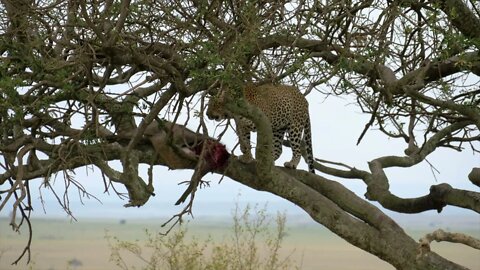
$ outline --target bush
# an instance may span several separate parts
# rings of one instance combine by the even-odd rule
[[[186,270],[264,270],[301,269],[295,265],[290,256],[283,257],[279,254],[282,242],[285,236],[285,225],[286,219],[284,214],[277,214],[275,219],[267,215],[265,209],[252,208],[248,206],[241,211],[237,205],[233,217],[232,234],[219,243],[215,243],[211,237],[202,241],[194,237],[187,237],[187,227],[182,226],[168,235],[154,234],[146,230],[147,240],[142,245],[139,241],[133,242],[123,241],[116,237],[107,236],[111,250],[111,259],[120,269],[153,269]],[[132,256],[138,259],[136,266],[129,265],[128,260]],[[271,227],[272,219],[276,223]],[[254,216],[250,213],[254,210]]]

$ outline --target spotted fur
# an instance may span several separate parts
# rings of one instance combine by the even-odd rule
[[[258,86],[248,86],[244,88],[243,93],[246,100],[251,104],[259,108],[267,117],[270,121],[273,133],[273,157],[275,161],[282,154],[282,144],[286,133],[292,149],[292,159],[284,164],[285,167],[295,169],[300,161],[301,155],[301,143],[305,140],[307,153],[306,160],[310,172],[314,173],[311,134],[311,127],[308,109],[308,103],[304,96],[293,86],[267,84]],[[252,121],[242,117],[235,117],[224,109],[224,92],[220,91],[216,96],[211,98],[208,105],[207,116],[210,118],[218,121],[229,118],[234,118],[237,126],[237,132],[239,136],[241,150],[243,154],[240,159],[247,162],[253,159],[251,154],[250,131],[256,132],[256,128]]]

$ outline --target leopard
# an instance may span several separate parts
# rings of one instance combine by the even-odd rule
[[[291,160],[284,163],[284,167],[292,169],[296,169],[302,156],[301,149],[303,141],[306,146],[306,153],[305,160],[311,173],[315,173],[313,155],[311,125],[308,102],[303,94],[296,87],[288,85],[270,84],[255,85],[251,84],[246,84],[242,90],[243,97],[247,102],[256,107],[269,119],[273,134],[273,159],[276,160],[281,156],[283,141],[286,134],[292,150],[292,156]],[[206,115],[210,120],[221,121],[228,119],[233,119],[236,125],[236,131],[239,138],[241,153],[240,160],[244,162],[250,162],[253,158],[251,152],[250,132],[256,132],[255,124],[250,120],[244,117],[234,115],[225,108],[225,90],[221,89],[208,100]]]

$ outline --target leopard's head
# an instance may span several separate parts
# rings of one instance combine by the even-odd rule
[[[230,113],[229,114],[225,108],[225,104],[224,91],[220,91],[217,95],[213,96],[210,97],[207,107],[207,111],[206,114],[209,119],[217,121],[221,121],[225,119],[231,118]]]

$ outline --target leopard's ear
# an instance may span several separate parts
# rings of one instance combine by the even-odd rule
[[[222,83],[217,79],[210,85],[208,87],[205,92],[205,93],[211,97],[215,97],[221,91],[222,87]]]
[[[219,89],[218,94],[217,92],[217,96],[218,100],[223,101],[225,100],[225,94],[226,96],[225,92],[226,93],[225,89]]]
[[[225,96],[225,86],[218,80],[216,80],[206,91],[208,95],[210,98],[214,98],[217,100],[224,100]]]

